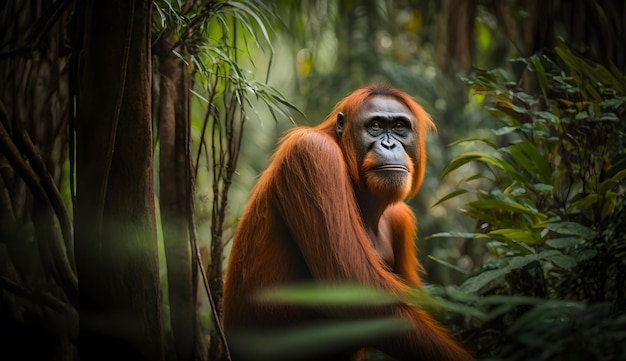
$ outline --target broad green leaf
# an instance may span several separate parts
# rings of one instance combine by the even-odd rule
[[[538,184],[534,184],[533,187],[538,193],[548,193],[553,191],[555,187],[549,184],[537,183]]]
[[[600,121],[604,121],[619,122],[620,120],[620,118],[614,113],[602,113],[600,117],[599,118]]]
[[[587,240],[592,238],[596,236],[597,232],[590,228],[579,223],[573,222],[564,221],[560,222],[547,223],[546,227],[550,230],[556,233],[564,235],[568,235],[577,236],[583,239]]]
[[[617,110],[621,107],[626,103],[626,97],[623,96],[611,99],[605,99],[602,104],[605,109],[616,110]]]
[[[508,269],[496,269],[494,270],[490,270],[479,273],[466,280],[460,287],[463,292],[472,293],[476,293],[491,282],[493,282],[504,276],[508,273]]]
[[[586,241],[582,238],[578,237],[563,237],[561,238],[556,238],[547,240],[546,243],[550,247],[558,249],[562,249],[572,247],[580,244]]]
[[[562,255],[557,255],[548,259],[550,261],[559,267],[567,270],[572,268],[576,266],[577,262],[575,258],[566,255],[560,254]]]
[[[507,331],[511,333],[516,333],[521,332],[526,328],[536,324],[538,321],[547,323],[541,328],[550,327],[556,327],[555,323],[559,320],[563,319],[567,320],[571,319],[571,315],[585,309],[586,305],[582,302],[555,300],[548,301],[539,305],[515,320],[515,321]]]
[[[561,251],[552,249],[548,249],[550,250],[545,250],[541,252],[537,255],[538,259],[545,260],[551,257],[558,256],[556,255],[560,255],[563,253]]]
[[[463,282],[460,288],[463,292],[476,293],[491,282],[496,282],[499,278],[503,277],[511,271],[525,266],[532,262],[537,260],[537,256],[533,254],[531,255],[512,257],[509,263],[505,266],[499,269],[489,270],[479,273]]]
[[[500,229],[492,231],[488,233],[491,236],[496,235],[503,236],[513,241],[522,242],[530,245],[539,244],[541,243],[541,239],[537,233],[529,230],[509,228],[510,229]]]
[[[539,111],[535,113],[537,116],[543,119],[545,119],[551,122],[552,123],[557,123],[559,120],[558,116],[550,112],[544,111]]]
[[[526,255],[534,253],[533,249],[526,245],[526,243],[516,240],[518,239],[513,239],[506,235],[499,232],[497,232],[501,230],[495,230],[497,231],[490,232],[481,236],[475,238],[485,238],[494,240],[506,245],[511,249],[519,251],[521,255]]]
[[[508,134],[515,132],[519,130],[519,127],[516,127],[506,126],[496,130],[492,130],[492,131],[496,136],[500,136]]]
[[[594,249],[587,249],[579,252],[574,255],[575,259],[579,262],[581,262],[592,258],[596,256],[598,252]]]

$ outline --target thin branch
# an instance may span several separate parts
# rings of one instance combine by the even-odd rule
[[[70,6],[75,1],[71,0],[61,0],[52,3],[44,12],[41,16],[25,33],[25,34],[19,42],[20,45],[8,51],[0,53],[0,60],[30,53],[39,46],[41,40],[44,35],[49,33],[50,28],[56,23],[61,16]]]
[[[33,143],[28,133],[20,125],[16,133],[20,149],[26,156],[33,169],[36,173],[51,205],[59,221],[64,240],[66,250],[67,254],[58,254],[57,256],[63,256],[63,263],[68,262],[74,273],[76,268],[75,268],[73,252],[73,241],[72,228],[67,209],[60,193],[45,164],[43,159]]]
[[[38,304],[43,304],[60,313],[67,311],[70,305],[67,303],[47,293],[36,292],[27,289],[4,277],[0,277],[0,287],[18,297],[30,300],[32,302]]]
[[[42,204],[47,205],[55,202],[48,195],[42,184],[46,181],[39,178],[30,166],[26,164],[19,151],[5,127],[8,122],[8,114],[1,101],[0,103],[0,151],[6,158],[14,169],[28,186],[36,200]],[[59,268],[60,266],[62,276],[58,281],[67,287],[66,290],[70,295],[74,295],[78,288],[78,284],[76,276],[64,255],[61,251],[54,247],[56,250],[55,259]]]
[[[200,266],[200,270],[203,281],[204,286],[211,306],[212,315],[215,321],[214,322],[219,335],[224,347],[226,354],[227,360],[230,361],[232,360],[229,349],[224,330],[217,311],[216,304],[213,298],[211,290],[206,273],[206,272],[202,266],[202,261],[199,247],[198,242],[195,242],[195,253],[197,258],[197,262]]]

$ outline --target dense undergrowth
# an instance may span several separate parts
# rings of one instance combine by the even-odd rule
[[[448,232],[435,234],[430,238],[455,237],[483,243],[492,257],[457,288],[433,288],[429,291],[457,312],[458,332],[482,359],[523,360],[626,360],[626,226],[624,190],[626,173],[626,139],[624,134],[626,118],[626,79],[619,69],[592,63],[562,44],[549,51],[514,61],[525,65],[525,71],[517,77],[502,69],[476,70],[467,80],[469,87],[485,108],[504,124],[493,132],[493,137],[465,139],[454,143],[464,149],[442,172],[441,178],[461,169],[470,174],[456,190],[442,198],[440,202],[462,195],[473,194],[460,211],[477,221],[474,232]]]

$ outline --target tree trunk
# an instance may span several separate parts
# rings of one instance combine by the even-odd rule
[[[184,62],[172,52],[175,41],[172,33],[168,30],[159,40],[160,81],[158,122],[159,126],[159,198],[167,267],[170,316],[175,354],[177,361],[206,360],[206,350],[198,322],[197,309],[198,263],[192,242],[195,238],[194,215],[194,201],[195,189],[190,144],[190,120],[189,99],[190,77]]]
[[[474,0],[464,0],[460,1],[452,0],[447,0],[442,3],[443,11],[443,23],[440,31],[442,40],[439,46],[439,63],[444,73],[453,76],[459,72],[468,73],[471,69],[473,58],[473,49],[474,25],[477,2]]]
[[[157,248],[153,174],[151,115],[151,1],[147,0],[91,0],[80,4],[84,12],[83,47],[81,54],[78,81],[76,132],[76,171],[75,236],[76,262],[79,280],[79,316],[80,320],[79,353],[82,360],[102,359],[111,360],[163,360],[162,329],[160,319],[160,290]]]

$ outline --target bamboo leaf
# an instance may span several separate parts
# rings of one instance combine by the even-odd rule
[[[471,162],[480,162],[492,165],[502,170],[507,174],[516,179],[523,180],[524,178],[512,165],[492,155],[482,152],[468,152],[461,154],[451,161],[449,165],[443,170],[440,179],[443,179],[446,175],[462,166]]]
[[[503,211],[507,211],[524,214],[530,215],[539,219],[547,219],[546,215],[534,209],[531,209],[523,205],[504,200],[492,199],[481,199],[474,201],[468,202],[468,205],[478,209],[495,209]]]
[[[551,170],[549,165],[547,164],[546,159],[539,151],[535,145],[528,141],[522,141],[524,142],[517,143],[510,146],[507,149],[517,162],[519,166],[543,184],[551,184],[552,182]]]
[[[467,271],[457,266],[445,261],[435,257],[431,255],[430,255],[427,257],[435,262],[440,264],[446,267],[457,271],[461,273],[466,275],[470,273]]]
[[[469,191],[465,189],[460,189],[446,195],[436,202],[432,207],[434,207],[448,200],[458,196],[464,194],[468,193]]]
[[[450,231],[448,232],[441,232],[433,234],[427,237],[424,238],[426,239],[439,238],[462,238],[466,239],[470,238],[474,238],[483,234],[479,233],[465,232]]]
[[[533,55],[530,57],[530,61],[534,67],[534,71],[536,75],[538,83],[545,101],[547,105],[549,103],[547,91],[548,91],[548,80],[542,63],[540,59],[537,55]]]
[[[598,192],[602,194],[609,192],[611,190],[617,185],[623,181],[626,177],[626,169],[624,169],[618,172],[610,178],[605,180],[600,183]]]

